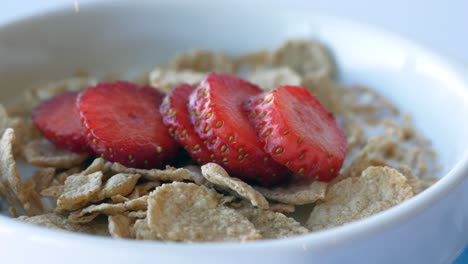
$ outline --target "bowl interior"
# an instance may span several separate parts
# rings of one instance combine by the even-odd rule
[[[137,5],[130,5],[120,2],[81,7],[77,14],[72,9],[41,16],[0,28],[0,96],[2,103],[12,102],[20,91],[43,81],[68,77],[78,69],[85,69],[91,73],[128,73],[150,68],[166,61],[178,53],[195,47],[212,49],[235,54],[267,48],[274,48],[289,38],[317,38],[326,43],[335,56],[339,69],[339,78],[347,84],[360,84],[370,86],[386,96],[403,111],[412,115],[416,125],[433,143],[443,166],[440,176],[444,175],[462,158],[468,146],[468,124],[460,118],[468,115],[466,84],[452,67],[436,56],[414,44],[378,30],[346,21],[306,13],[290,12],[286,9],[281,12],[257,12],[253,9],[239,8],[234,4],[227,4],[222,7],[199,5],[186,1],[183,8],[169,1],[160,1],[153,3],[148,1]]]

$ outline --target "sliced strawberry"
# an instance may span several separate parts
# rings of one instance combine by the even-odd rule
[[[233,176],[249,181],[255,181],[264,185],[271,185],[281,182],[288,176],[289,172],[285,167],[275,162],[263,150],[254,130],[242,109],[242,102],[251,96],[256,95],[262,92],[257,86],[227,74],[212,73],[203,81],[191,95],[189,101],[189,108],[191,115],[191,120],[197,133],[207,144],[208,149],[213,153],[217,161]]]
[[[49,140],[58,146],[74,152],[85,152],[89,151],[86,140],[86,130],[80,121],[79,111],[76,108],[76,100],[79,92],[66,92],[45,101],[38,107],[35,110],[32,117],[34,124],[43,135]]]
[[[345,134],[338,126],[335,119],[308,90],[297,86],[284,86],[272,91],[252,98],[245,103],[244,108],[247,112],[252,124],[256,129],[258,137],[264,144],[264,150],[271,155],[274,160],[286,166],[293,171],[306,177],[313,178],[323,181],[330,181],[337,175],[342,165],[345,156],[347,145]]]
[[[169,131],[169,133],[190,155],[190,156],[200,164],[204,164],[213,161],[211,153],[203,143],[203,142],[195,131],[190,119],[187,106],[190,94],[195,90],[196,86],[186,84],[182,84],[171,91],[164,99],[160,107],[160,111],[163,116],[163,121]]]
[[[177,144],[168,133],[158,108],[164,96],[153,88],[147,87],[141,88],[129,82],[120,81],[112,83],[101,83],[84,91],[78,98],[77,104],[82,120],[88,131],[88,144],[93,151],[110,161],[122,163],[126,166],[138,168],[160,168],[173,159],[178,148]]]

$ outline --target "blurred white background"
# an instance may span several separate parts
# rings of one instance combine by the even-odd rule
[[[373,24],[408,37],[416,41],[468,65],[468,0],[462,0],[344,0],[280,0],[281,4],[288,5],[297,5],[321,13],[353,19],[362,22]],[[25,16],[61,6],[67,6],[72,9],[77,5],[80,6],[97,0],[0,0],[0,24],[15,20]],[[246,1],[251,3],[256,0]]]

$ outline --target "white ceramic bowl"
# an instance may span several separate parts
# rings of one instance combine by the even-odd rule
[[[24,224],[0,215],[0,253],[18,263],[216,263],[450,263],[468,243],[468,136],[468,123],[464,120],[468,115],[468,81],[458,66],[413,43],[377,29],[347,21],[315,15],[302,10],[277,9],[272,2],[264,5],[217,4],[213,2],[168,1],[158,1],[105,3],[81,6],[78,14],[69,8],[37,16],[0,28],[0,94],[2,102],[10,100],[23,88],[40,80],[60,78],[70,75],[76,68],[84,68],[92,72],[128,71],[156,65],[181,51],[195,47],[209,48],[234,53],[238,53],[263,48],[273,48],[289,37],[319,38],[325,42],[335,54],[340,70],[340,77],[344,82],[364,84],[375,88],[404,110],[412,114],[418,127],[432,140],[445,168],[438,183],[409,201],[372,217],[337,228],[288,239],[240,244],[232,243],[185,244],[114,240],[49,230]]]

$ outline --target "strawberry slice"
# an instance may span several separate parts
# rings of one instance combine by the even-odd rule
[[[214,155],[217,161],[233,176],[248,181],[254,181],[263,185],[277,184],[285,179],[289,173],[288,169],[272,160],[268,154],[264,152],[254,130],[242,109],[242,102],[248,98],[263,92],[257,86],[230,75],[222,73],[211,73],[197,88],[191,95],[189,99],[189,108],[192,122],[198,135],[207,143],[207,147]]]
[[[177,143],[172,139],[163,123],[159,108],[164,96],[153,88],[147,86],[141,88],[134,84],[122,81],[111,83],[101,83],[84,91],[78,98],[77,105],[83,122],[88,132],[87,140],[90,147],[94,152],[113,162],[118,162],[126,166],[137,168],[161,168],[175,157],[178,147]]]
[[[160,107],[160,111],[163,116],[163,121],[169,131],[169,133],[190,155],[190,156],[200,164],[204,164],[213,161],[212,155],[198,135],[195,131],[190,119],[187,107],[190,94],[195,90],[196,86],[186,84],[182,84],[171,91],[164,99]]]
[[[79,92],[67,92],[49,99],[45,101],[34,110],[32,117],[33,123],[44,136],[46,138],[57,146],[77,153],[89,151],[86,139],[86,130],[80,121],[79,111],[76,108],[76,100]]]
[[[276,161],[286,166],[293,171],[303,176],[323,181],[329,181],[336,177],[343,163],[345,156],[347,145],[345,134],[338,126],[335,119],[307,89],[296,86],[284,86],[272,91],[252,98],[245,103],[244,108],[247,112],[252,125],[256,130],[258,137],[264,144],[264,149]]]

